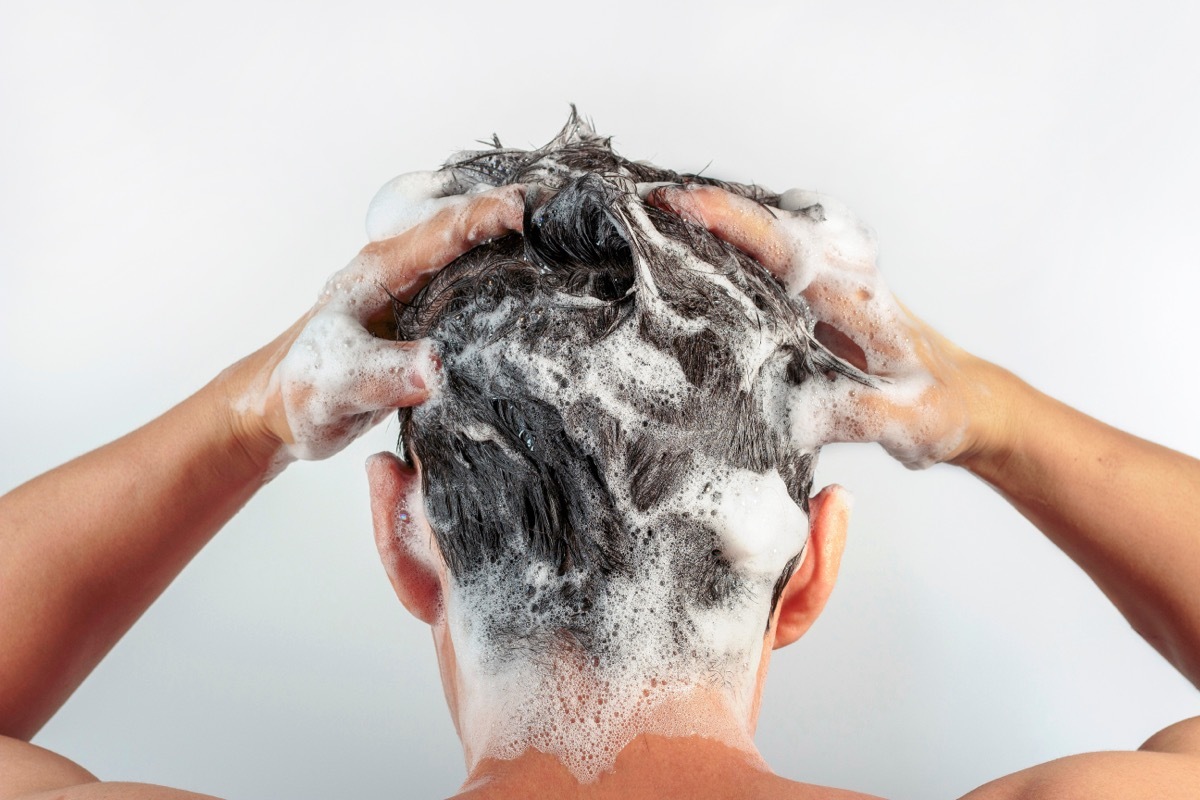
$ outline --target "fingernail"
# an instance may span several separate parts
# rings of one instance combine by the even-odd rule
[[[640,199],[649,202],[651,194],[657,196],[661,190],[672,187],[677,187],[677,185],[670,182],[645,182],[636,184],[635,189]]]
[[[514,184],[507,187],[508,191],[508,199],[511,206],[511,216],[508,222],[509,229],[519,233],[523,231],[526,210],[527,186],[523,184]]]
[[[648,201],[662,209],[678,214],[686,214],[686,191],[684,187],[673,185],[667,185],[659,188],[651,192]]]
[[[420,342],[422,352],[416,352],[415,367],[412,371],[412,385],[417,391],[429,393],[431,389],[439,384],[443,365],[439,354],[434,346],[427,340]]]
[[[698,224],[702,224],[702,219],[688,196],[688,187],[676,184],[659,185],[648,192],[645,199],[645,203],[674,214],[688,221]]]

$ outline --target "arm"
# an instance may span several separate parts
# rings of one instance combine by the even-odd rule
[[[1045,395],[991,364],[979,363],[975,383],[987,387],[1004,414],[987,418],[987,426],[971,432],[970,444],[954,461],[992,485],[1086,572],[1140,634],[1196,686],[1200,687],[1200,461],[1121,431],[1089,417]]]
[[[875,248],[869,231],[833,200],[796,190],[781,196],[780,210],[772,210],[717,189],[672,187],[651,192],[647,201],[697,223],[759,260],[794,296],[803,297],[817,319],[816,336],[834,352],[881,380],[875,388],[830,386],[840,417],[827,428],[825,441],[877,441],[910,468],[943,461],[961,465],[993,486],[1090,576],[1139,633],[1194,684],[1200,687],[1200,461],[1107,426],[1033,389],[1011,373],[962,351],[916,318],[893,298],[874,266]],[[1138,753],[1101,753],[1069,757],[1003,778],[970,794],[980,800],[1016,797],[1192,797],[1200,788],[1200,717],[1177,723],[1149,739]]]
[[[661,189],[648,200],[682,214],[756,257],[795,295],[803,297],[818,320],[816,335],[837,352],[882,381],[873,389],[831,386],[843,424],[831,423],[827,441],[878,441],[910,467],[945,461],[960,464],[992,485],[1086,571],[1140,633],[1190,680],[1200,685],[1200,461],[1105,425],[1033,389],[1008,372],[963,351],[925,325],[894,299],[874,265],[875,245],[868,229],[828,198],[795,190],[780,197],[784,209],[768,213],[763,207],[715,188]]]
[[[274,451],[268,443],[251,443],[237,433],[219,380],[137,431],[35,479],[0,498],[0,600],[5,611],[0,624],[0,733],[20,739],[31,738],[131,625],[213,535],[262,485]]]
[[[371,245],[330,282],[317,305],[275,341],[229,368],[205,388],[141,429],[16,488],[0,499],[0,694],[0,797],[12,797],[15,785],[32,785],[29,763],[43,764],[49,775],[62,767],[21,741],[30,739],[187,563],[265,482],[294,457],[326,457],[400,406],[421,402],[436,374],[436,361],[424,344],[386,341],[371,336],[366,329],[391,308],[388,293],[406,299],[434,272],[481,241],[520,228],[523,205],[519,191],[499,190],[465,199],[450,198],[434,203],[427,221],[398,236]],[[352,364],[332,349],[352,348]]]

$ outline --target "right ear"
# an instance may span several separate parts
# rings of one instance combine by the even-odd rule
[[[840,486],[832,485],[825,488],[810,500],[810,527],[807,551],[801,563],[786,585],[776,610],[775,638],[772,647],[779,648],[794,642],[810,628],[823,609],[834,587],[845,545],[852,500],[850,493]]]
[[[433,534],[425,516],[419,473],[390,452],[381,452],[370,457],[366,464],[370,489],[370,499],[375,538],[381,560],[397,596],[408,611],[427,624],[432,624],[439,617],[442,605],[442,588],[436,546],[432,542]]]

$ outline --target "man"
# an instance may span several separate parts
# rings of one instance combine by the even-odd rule
[[[368,223],[376,242],[331,282],[317,307],[273,343],[230,368],[202,391],[140,431],[20,487],[0,501],[0,586],[6,607],[0,674],[0,797],[183,797],[172,789],[99,783],[77,765],[25,743],[185,563],[263,482],[294,457],[327,457],[389,410],[403,406],[405,461],[383,453],[369,463],[377,541],[389,576],[404,606],[433,627],[448,702],[465,744],[470,773],[462,797],[853,797],[857,794],[784,781],[766,770],[750,740],[770,650],[798,639],[818,615],[834,584],[849,512],[846,495],[834,486],[809,499],[812,457],[825,441],[877,441],[911,467],[949,460],[989,481],[1090,573],[1141,633],[1195,683],[1200,673],[1199,463],[1097,423],[1039,394],[1008,373],[960,350],[905,312],[878,278],[870,234],[826,197],[716,186],[621,161],[574,119],[559,140],[532,154],[499,149],[469,156],[442,173],[404,177],[375,203]],[[968,797],[1192,797],[1200,786],[1200,720],[1188,720],[1154,736],[1138,753],[1081,755],[999,779]],[[389,323],[381,284],[402,303]],[[386,342],[367,333],[393,329],[410,342]]]

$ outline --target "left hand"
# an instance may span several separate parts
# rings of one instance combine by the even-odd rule
[[[875,236],[849,209],[831,198],[795,189],[783,194],[776,210],[715,187],[666,185],[649,192],[645,201],[701,226],[758,261],[772,273],[791,296],[803,298],[816,320],[814,335],[833,352],[879,381],[870,388],[845,378],[807,384],[817,396],[801,395],[804,401],[794,406],[793,433],[810,447],[835,442],[877,441],[894,457],[912,469],[959,458],[973,448],[991,422],[991,398],[980,396],[979,374],[990,366],[962,350],[916,317],[893,296],[877,268]]]

